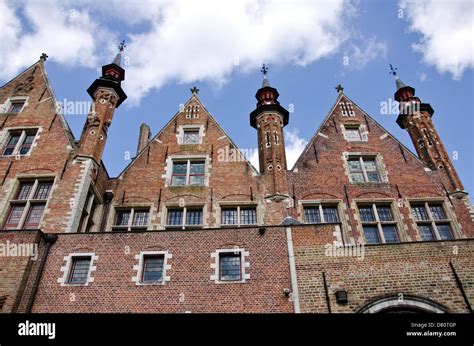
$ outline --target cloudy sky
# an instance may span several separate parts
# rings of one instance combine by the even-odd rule
[[[435,110],[434,122],[468,190],[473,192],[474,122],[473,118],[474,16],[473,2],[449,0],[391,1],[362,0],[346,1],[273,1],[267,0],[201,1],[113,1],[0,0],[0,80],[2,84],[36,61],[42,52],[48,53],[47,69],[59,101],[88,101],[87,88],[100,72],[100,66],[112,60],[122,39],[126,40],[125,60],[126,78],[124,88],[129,97],[116,113],[111,129],[104,160],[111,176],[116,176],[135,153],[139,124],[147,122],[155,134],[190,96],[189,88],[196,84],[202,101],[242,149],[256,148],[256,133],[249,125],[248,115],[255,107],[254,95],[261,83],[260,67],[263,62],[270,66],[269,78],[272,85],[278,88],[282,104],[293,109],[289,125],[286,129],[288,162],[292,165],[334,102],[337,95],[333,87],[340,83],[344,85],[346,94],[410,148],[414,148],[408,135],[395,124],[396,114],[382,114],[381,103],[391,103],[394,91],[394,81],[388,73],[388,63],[394,64],[404,82],[413,86],[422,100],[431,104]],[[86,114],[67,114],[66,117],[78,139]]]

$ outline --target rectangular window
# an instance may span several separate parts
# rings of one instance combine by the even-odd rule
[[[396,223],[393,216],[391,206],[386,204],[371,204],[369,205],[363,205],[358,207],[360,219],[361,221],[366,243],[370,244],[381,243],[392,243],[399,242],[399,238]]]
[[[3,149],[3,155],[6,156],[25,155],[29,153],[31,149],[32,143],[33,143],[37,133],[36,128],[31,130],[20,130],[10,131],[9,136],[7,143]]]
[[[359,125],[355,126],[356,125],[345,125],[344,128],[344,138],[348,141],[361,141],[362,139],[361,134],[359,129]]]
[[[227,253],[219,253],[219,281],[241,281],[242,278],[241,273],[241,252],[234,253],[232,252]]]
[[[167,212],[167,226],[178,226],[184,229],[186,226],[201,227],[203,224],[203,210],[201,206],[201,208],[193,207],[194,208],[188,207],[182,208],[169,208]]]
[[[68,281],[69,284],[83,284],[87,283],[87,279],[88,279],[91,260],[91,257],[73,257]]]
[[[92,229],[95,223],[94,220],[95,211],[97,206],[96,198],[93,192],[91,190],[88,195],[82,211],[81,219],[79,224],[78,231],[79,232],[89,233]]]
[[[442,204],[443,203],[429,202],[411,203],[412,214],[415,220],[422,240],[448,240],[453,238],[451,227],[451,221],[448,217]]]
[[[376,162],[376,159],[373,157],[365,157],[362,156],[358,157],[353,157],[349,158],[347,162],[349,167],[350,181],[355,183],[364,182],[379,182],[381,181]]]
[[[308,206],[304,206],[303,211],[304,209],[304,221],[307,223],[339,223],[339,218],[338,209],[337,205],[331,205],[319,204],[321,205]]]
[[[205,181],[205,161],[201,160],[186,160],[188,161],[173,162],[172,174],[171,181],[171,186],[183,186],[187,185],[196,186],[203,186]]]
[[[184,129],[183,134],[183,139],[182,143],[185,144],[199,144],[200,142],[200,130],[198,129]]]
[[[135,230],[146,230],[148,226],[149,220],[149,209],[145,209],[141,208],[134,208],[120,209],[116,210],[115,219],[115,224],[111,230],[117,231],[126,230],[130,231]]]
[[[22,110],[25,104],[25,100],[17,100],[15,101],[11,101],[11,105],[9,111],[9,113],[20,113]]]
[[[163,278],[164,259],[164,255],[145,255],[143,259],[143,266],[142,283],[151,283],[162,282]]]
[[[222,207],[221,212],[221,225],[233,225],[237,226],[244,225],[253,225],[257,224],[257,220],[256,209],[255,207],[245,207],[238,206],[234,207]]]
[[[14,199],[10,200],[10,209],[4,224],[4,229],[38,229],[44,213],[45,206],[49,197],[52,185],[52,181],[48,180],[40,180],[25,181],[21,181],[20,183]]]

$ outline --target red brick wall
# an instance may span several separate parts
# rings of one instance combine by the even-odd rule
[[[283,294],[284,288],[291,288],[286,241],[284,229],[276,228],[269,228],[264,235],[260,235],[257,229],[232,229],[226,230],[89,234],[60,235],[58,240],[51,248],[33,311],[38,312],[231,312],[293,312],[293,304]],[[211,267],[211,253],[220,248],[230,248],[237,246],[250,252],[246,260],[251,264],[247,271],[251,277],[244,283],[233,283],[217,284],[209,278],[215,272]],[[166,250],[174,256],[168,262],[172,268],[165,274],[170,276],[170,281],[162,285],[137,286],[132,280],[136,273],[133,268],[138,262],[134,257],[142,251]],[[64,264],[64,256],[74,252],[93,252],[100,257],[96,263],[97,269],[93,274],[94,281],[87,286],[81,287],[62,286],[56,281],[64,274],[59,270]],[[179,303],[180,293],[184,294],[185,302]],[[130,247],[130,253],[126,253],[126,246]],[[70,301],[71,294],[75,299],[74,303]]]
[[[356,257],[327,257],[325,245],[333,241],[332,230],[299,226],[292,229],[301,311],[306,312],[328,313],[322,274],[325,271],[332,312],[356,312],[366,304],[375,299],[392,295],[397,296],[401,293],[406,297],[412,295],[434,301],[444,306],[451,312],[464,313],[469,312],[448,263],[452,261],[465,289],[468,298],[472,302],[474,298],[474,239],[439,242],[425,242],[378,245],[366,245],[363,260]],[[335,298],[335,289],[345,289],[348,293],[348,305],[337,305]]]

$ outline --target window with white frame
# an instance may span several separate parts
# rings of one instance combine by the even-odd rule
[[[250,266],[248,260],[249,252],[237,247],[232,249],[220,249],[211,254],[211,262],[211,266],[214,270],[214,273],[209,278],[217,283],[242,283],[251,278],[247,270]]]
[[[149,209],[137,207],[135,208],[121,208],[116,210],[115,215],[115,220],[114,224],[112,228],[113,231],[120,231],[127,230],[125,231],[142,230],[146,230],[148,226],[149,220]]]
[[[381,182],[381,176],[377,165],[377,161],[375,156],[350,156],[347,160],[348,167],[349,171],[350,181],[354,183],[369,182]]]
[[[94,221],[94,216],[97,206],[97,201],[94,193],[91,190],[88,194],[86,201],[84,205],[78,229],[78,232],[83,232],[87,233],[91,231],[95,224]]]
[[[73,285],[82,285],[87,283],[89,276],[90,267],[92,259],[91,256],[86,256],[82,257],[76,256],[78,257],[72,257],[71,263],[71,267],[69,273],[67,283]]]
[[[187,160],[179,160],[173,161],[172,166],[171,186],[204,186],[205,182],[205,160],[199,160],[189,159]]]
[[[253,225],[257,224],[257,214],[255,206],[221,206],[221,225],[232,225],[236,226],[247,225]]]
[[[360,125],[344,125],[344,137],[346,141],[362,141],[362,138],[360,130]]]
[[[448,240],[453,238],[453,235],[451,227],[451,220],[447,215],[442,203],[438,202],[413,202],[411,205],[411,209],[419,231],[422,240]]]
[[[38,229],[43,216],[44,211],[51,189],[53,182],[52,180],[38,179],[34,180],[21,181],[14,197],[10,202],[10,208],[4,223],[4,229]]]
[[[6,112],[14,114],[20,113],[23,109],[25,105],[26,101],[26,99],[13,99],[15,100],[10,100],[9,110]]]
[[[144,283],[161,283],[163,280],[163,273],[165,258],[164,254],[158,254],[154,255],[143,255],[143,264],[141,282]]]
[[[362,205],[358,206],[360,219],[365,237],[366,243],[370,244],[381,243],[390,243],[399,242],[399,240],[396,222],[393,215],[392,209],[390,204],[373,204]]]
[[[339,223],[339,216],[338,209],[337,205],[331,204],[317,204],[313,205],[303,205],[304,217],[304,221],[307,223]]]
[[[201,141],[200,128],[184,128],[183,131],[182,144],[199,144]]]
[[[190,227],[203,227],[203,207],[171,207],[167,209],[167,227],[179,227],[183,228]]]
[[[25,155],[29,153],[37,133],[37,129],[27,129],[23,130],[13,130],[9,131],[8,138],[6,144],[3,149],[3,155],[6,156]]]

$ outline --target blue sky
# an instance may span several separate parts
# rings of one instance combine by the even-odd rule
[[[288,130],[289,161],[294,162],[298,154],[317,129],[338,96],[334,88],[339,82],[348,96],[410,149],[414,150],[408,134],[395,123],[396,114],[381,114],[381,103],[393,98],[395,83],[389,72],[388,63],[395,65],[402,80],[416,89],[416,95],[435,109],[434,124],[449,153],[458,152],[454,163],[468,192],[474,191],[473,90],[473,4],[468,1],[438,1],[400,2],[396,1],[262,2],[234,1],[220,12],[218,3],[199,2],[200,8],[190,8],[192,2],[149,2],[149,11],[143,11],[142,2],[132,1],[122,4],[116,1],[104,1],[99,4],[87,2],[25,1],[15,2],[0,0],[0,26],[13,28],[0,34],[0,40],[8,43],[0,48],[1,84],[35,61],[44,50],[49,56],[46,67],[58,100],[89,101],[86,89],[100,73],[100,66],[111,61],[118,42],[124,38],[128,43],[125,52],[126,76],[124,86],[129,98],[115,113],[103,159],[111,176],[116,176],[128,163],[127,152],[134,157],[139,127],[142,122],[149,124],[154,136],[191,95],[189,89],[195,85],[200,89],[199,98],[240,148],[252,149],[256,147],[256,131],[249,126],[249,114],[255,107],[254,94],[261,84],[260,65],[264,62],[270,66],[269,82],[279,90],[281,104],[286,108],[293,104]],[[86,114],[65,115],[75,135],[78,139]]]

